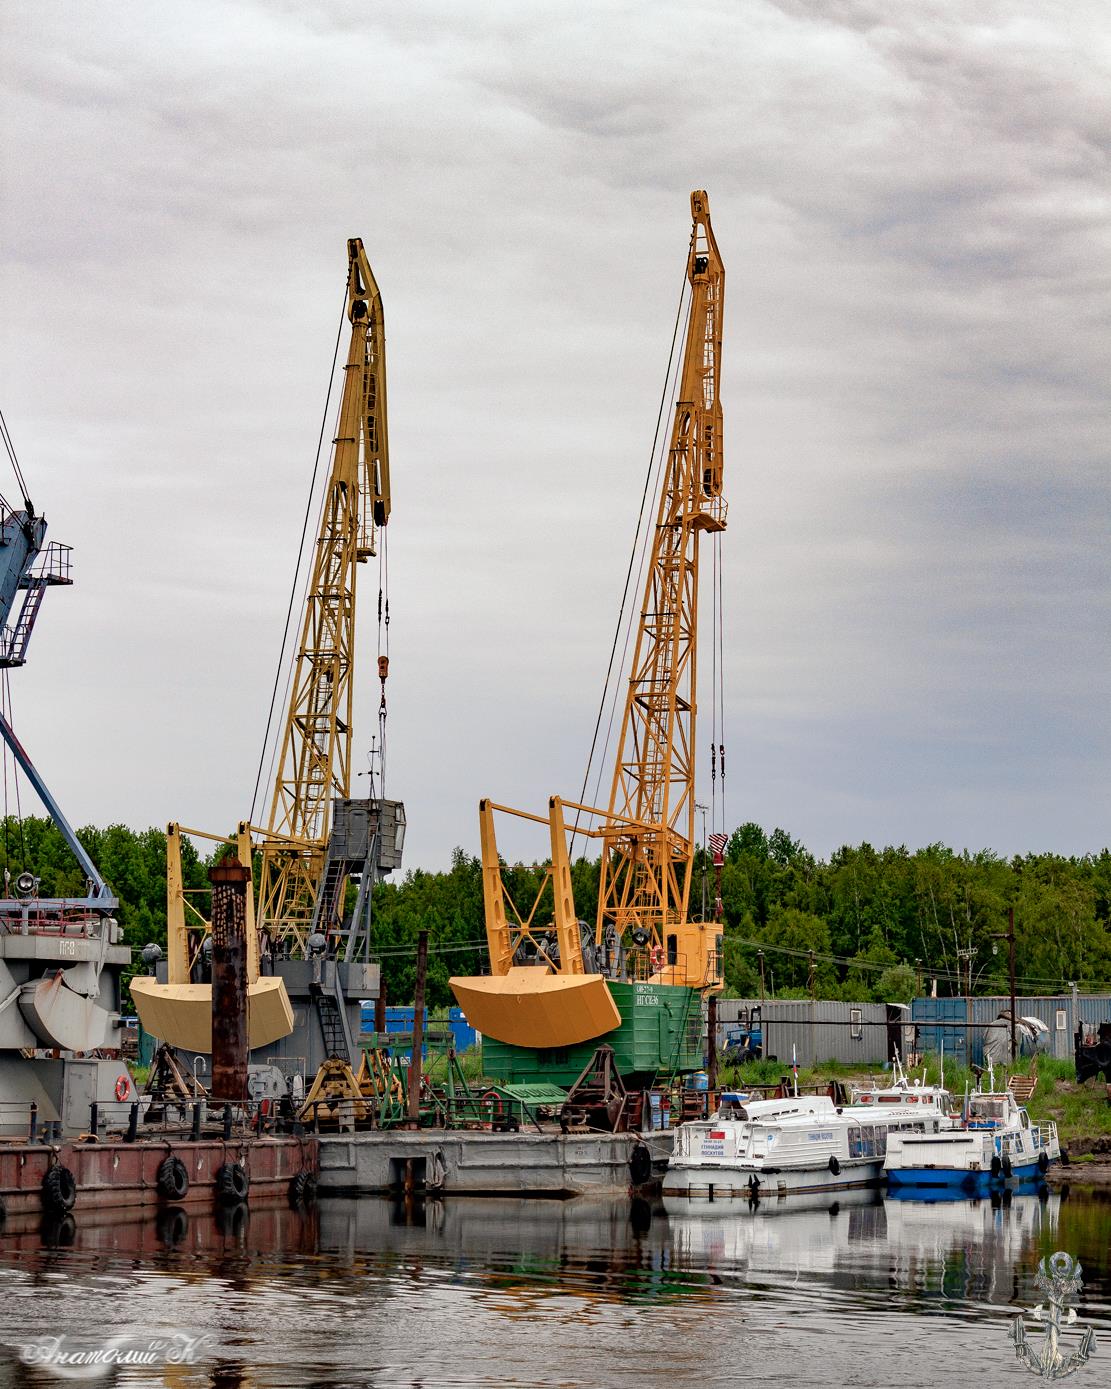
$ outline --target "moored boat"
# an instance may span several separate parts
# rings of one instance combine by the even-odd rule
[[[798,1095],[768,1100],[752,1099],[738,1092],[723,1092],[718,1110],[708,1120],[687,1122],[679,1127],[663,1185],[664,1194],[695,1198],[744,1197],[751,1199],[786,1197],[792,1193],[834,1191],[879,1184],[890,1131],[936,1132],[950,1123],[948,1093],[934,1087],[877,1087],[857,1097],[858,1103],[840,1107],[827,1095]]]
[[[987,1191],[1011,1181],[1038,1180],[1060,1156],[1060,1147],[1055,1123],[1037,1125],[1009,1091],[973,1094],[968,1101],[967,1122],[948,1131],[935,1133],[899,1133],[890,1135],[883,1169],[890,1188],[909,1186],[930,1189],[950,1188],[956,1191]]]

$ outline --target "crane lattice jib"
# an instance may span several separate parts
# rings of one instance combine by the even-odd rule
[[[727,506],[722,497],[723,433],[719,388],[725,274],[710,224],[707,194],[695,191],[691,198],[693,226],[689,257],[690,311],[678,390],[625,706],[608,814],[604,826],[597,932],[599,941],[610,924],[622,935],[639,926],[659,945],[670,923],[687,918],[694,850],[694,774],[699,542],[701,532],[724,530]]]
[[[381,297],[359,239],[348,241],[348,316],[352,325],[337,432],[314,553],[299,647],[295,651],[292,691],[283,734],[268,825],[270,838],[263,837],[257,924],[274,938],[294,938],[302,947],[312,920],[323,868],[333,798],[350,796],[356,587],[356,565],[376,553],[376,528],[387,522],[390,508],[385,379],[385,346]]]

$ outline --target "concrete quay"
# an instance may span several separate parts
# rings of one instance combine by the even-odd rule
[[[505,1133],[464,1130],[423,1130],[319,1135],[319,1189],[322,1195],[358,1196],[411,1190],[460,1195],[500,1195],[520,1197],[560,1197],[622,1194],[659,1183],[674,1142],[672,1130],[644,1134],[564,1133],[554,1130],[535,1133]]]

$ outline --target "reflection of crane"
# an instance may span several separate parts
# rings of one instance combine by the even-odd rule
[[[385,343],[381,297],[360,239],[348,241],[347,315],[351,329],[337,429],[309,577],[299,644],[294,653],[290,701],[279,743],[269,821],[265,830],[241,822],[236,840],[239,861],[251,867],[253,846],[262,850],[254,924],[249,921],[248,958],[251,1048],[259,1048],[290,1034],[294,1022],[283,978],[261,968],[293,952],[335,956],[349,878],[359,878],[358,899],[344,945],[348,963],[368,944],[369,890],[375,880],[400,862],[405,810],[397,801],[350,799],[355,661],[356,566],[378,553],[378,533],[388,522],[391,505],[386,418]],[[202,939],[190,941],[185,918],[204,935],[209,925],[187,899],[181,866],[180,835],[201,833],[171,824],[167,840],[168,934],[167,983],[139,979],[132,991],[145,1028],[173,1045],[208,1051],[211,990],[198,976]],[[338,976],[326,994],[314,975],[314,997],[325,1037],[325,1054],[352,1049]],[[388,658],[382,653],[377,664],[382,687],[380,719],[384,719]],[[365,995],[368,984],[360,975],[358,989]]]
[[[720,986],[720,939],[715,925],[688,919],[695,845],[693,748],[695,743],[699,541],[702,534],[725,529],[726,505],[722,498],[723,434],[719,390],[724,271],[710,224],[707,194],[697,190],[691,197],[693,227],[687,267],[690,311],[668,452],[664,467],[609,804],[605,811],[552,798],[548,818],[553,862],[540,892],[551,880],[554,899],[554,940],[537,927],[538,897],[527,912],[518,909],[508,892],[497,853],[493,814],[508,808],[481,802],[480,817],[487,929],[492,976],[450,981],[470,1021],[484,1034],[517,1046],[551,1049],[588,1041],[618,1026],[621,1014],[606,979],[649,979],[656,985],[706,989]],[[600,889],[593,929],[576,920],[564,819],[565,808],[595,819],[596,827],[576,830],[602,840]]]

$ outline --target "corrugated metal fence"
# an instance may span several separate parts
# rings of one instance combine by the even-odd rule
[[[735,1036],[739,1023],[752,1017],[752,1010],[759,1010],[762,1025],[764,1054],[789,1065],[794,1047],[799,1064],[809,1066],[825,1060],[863,1064],[882,1064],[891,1057],[896,1044],[902,1052],[901,1025],[909,1013],[904,1005],[895,1005],[800,999],[747,999],[724,999],[717,1002],[719,1053],[729,1047]]]
[[[965,998],[919,998],[911,1003],[911,1022],[918,1028],[918,1049],[937,1054],[944,1042],[945,1054],[959,1061],[981,1064],[983,1060],[983,1041],[985,1030],[995,1022],[1001,1012],[1010,1008],[1009,995]],[[1111,1020],[1111,994],[1087,995],[1062,994],[1051,996],[1017,997],[1016,1002],[1017,1015],[1038,1017],[1049,1029],[1039,1049],[1059,1059],[1070,1059],[1074,1052],[1074,1033],[1081,1022],[1091,1031],[1101,1022]]]

